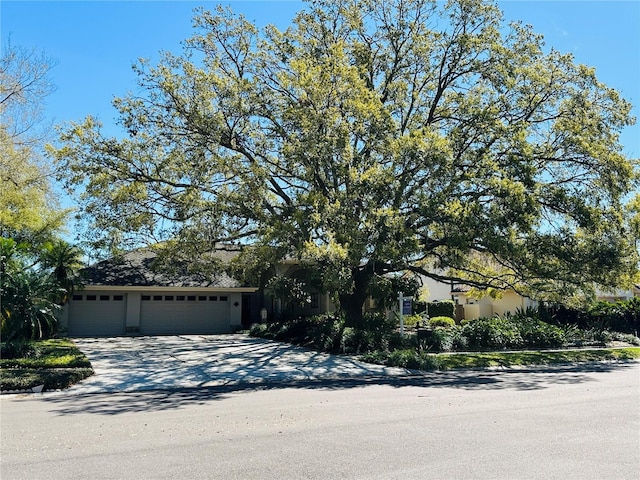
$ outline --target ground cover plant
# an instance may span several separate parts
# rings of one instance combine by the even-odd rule
[[[21,390],[28,390],[43,384],[45,390],[62,389],[90,376],[94,373],[89,361],[70,339],[49,339],[38,341],[7,342],[1,343],[0,362],[0,390],[4,391]]]
[[[466,353],[443,353],[437,354],[426,352],[420,352],[413,349],[396,350],[391,352],[373,352],[361,356],[364,361],[390,366],[421,370],[446,370],[468,368],[507,367],[519,366],[563,364],[571,363],[603,361],[619,361],[640,359],[640,347],[627,347],[629,348],[546,351],[490,352]]]

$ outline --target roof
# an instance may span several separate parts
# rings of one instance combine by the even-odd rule
[[[193,271],[187,267],[187,263],[176,260],[171,262],[171,271],[160,266],[158,251],[152,248],[142,248],[127,253],[121,256],[111,258],[97,263],[82,270],[82,275],[86,285],[94,286],[187,287],[236,288],[241,286],[237,281],[223,272],[208,274]],[[221,249],[213,254],[215,258],[224,264],[228,262],[239,252]]]

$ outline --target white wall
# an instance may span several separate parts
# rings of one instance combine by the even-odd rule
[[[425,285],[429,294],[425,301],[431,301],[451,300],[451,284],[435,280],[429,277],[421,276],[421,280],[424,287]]]

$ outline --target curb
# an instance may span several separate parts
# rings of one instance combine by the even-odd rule
[[[0,390],[0,395],[11,394],[19,394],[38,393],[42,393],[44,388],[44,384],[43,384],[30,388],[31,389],[15,390]]]

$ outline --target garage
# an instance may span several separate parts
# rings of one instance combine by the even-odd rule
[[[239,329],[251,319],[251,301],[258,288],[243,285],[223,272],[208,276],[188,272],[189,268],[178,261],[172,262],[173,269],[165,270],[156,265],[157,248],[142,248],[99,262],[82,270],[83,289],[73,296],[60,313],[60,324],[72,336],[172,335],[189,334],[214,334],[229,333]],[[215,256],[226,264],[237,252],[226,250],[217,250]]]
[[[198,293],[163,294],[158,293],[154,294],[145,294],[141,296],[140,311],[140,335],[187,334],[207,334],[228,333],[230,329],[230,313],[229,296]]]
[[[117,336],[125,333],[126,306],[126,294],[106,294],[88,293],[73,295],[72,300],[69,304],[69,320],[67,326],[69,335],[74,336]]]

